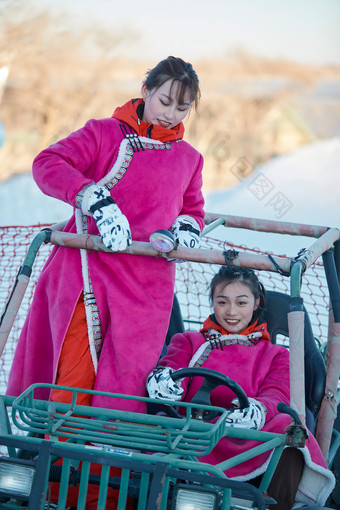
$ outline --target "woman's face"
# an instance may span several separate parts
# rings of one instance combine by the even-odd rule
[[[170,129],[177,125],[185,118],[189,111],[191,106],[190,90],[186,89],[183,100],[183,104],[179,104],[177,98],[178,87],[179,85],[177,82],[173,83],[173,80],[169,79],[163,85],[156,89],[148,90],[144,83],[142,87],[142,94],[145,104],[143,117],[143,121],[149,124],[154,124],[165,128]]]
[[[260,298],[255,300],[254,296],[248,286],[240,282],[235,282],[227,284],[223,283],[217,285],[213,297],[213,306],[216,319],[220,326],[221,326],[228,332],[237,334],[242,332],[249,324],[252,318],[254,310],[256,310],[259,304]]]

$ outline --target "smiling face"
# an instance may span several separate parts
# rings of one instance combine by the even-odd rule
[[[237,334],[242,332],[246,328],[247,328],[252,318],[254,310],[256,310],[259,304],[260,298],[256,299],[248,286],[239,282],[230,283],[226,285],[224,282],[218,285],[217,284],[213,297],[213,306],[216,319],[220,326],[221,326],[228,332]]]
[[[145,104],[143,117],[143,121],[149,124],[154,124],[168,129],[172,128],[181,122],[186,116],[190,110],[191,104],[190,89],[186,90],[183,97],[183,101],[180,105],[178,102],[178,82],[173,82],[173,80],[169,79],[159,87],[150,91],[147,89],[144,83],[142,87],[142,94]]]

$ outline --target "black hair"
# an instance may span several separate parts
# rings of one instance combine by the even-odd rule
[[[178,83],[178,88],[177,99],[179,104],[184,104],[184,95],[188,89],[190,93],[191,102],[194,103],[196,111],[200,98],[200,93],[199,80],[197,74],[190,63],[186,62],[180,58],[169,56],[169,57],[159,62],[153,69],[149,70],[144,81],[144,83],[148,91],[160,88],[168,79],[172,80],[171,89],[175,83]]]
[[[260,298],[259,304],[256,310],[254,310],[251,323],[254,323],[261,315],[265,309],[267,300],[265,288],[256,275],[254,270],[242,267],[226,266],[222,266],[218,272],[213,278],[210,284],[210,292],[209,296],[211,304],[213,303],[213,298],[217,285],[224,283],[227,285],[235,282],[239,282],[247,286],[253,294],[255,301]]]

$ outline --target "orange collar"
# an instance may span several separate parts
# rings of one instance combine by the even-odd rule
[[[184,126],[182,122],[171,129],[164,128],[154,124],[145,123],[142,119],[144,107],[144,103],[143,99],[132,99],[122,106],[117,108],[112,115],[112,117],[127,123],[131,127],[135,130],[138,136],[142,136],[158,140],[162,142],[180,140],[183,138],[184,132]]]
[[[244,335],[248,335],[258,331],[262,333],[262,339],[270,341],[270,336],[267,329],[267,324],[264,322],[258,325],[258,319],[255,323],[251,324],[239,334]],[[204,333],[212,329],[219,332],[223,335],[228,335],[232,334],[216,323],[214,319],[214,315],[210,315],[203,323],[203,327],[199,332]]]

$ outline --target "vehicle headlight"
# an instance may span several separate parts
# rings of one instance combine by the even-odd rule
[[[217,510],[219,505],[219,493],[217,489],[199,486],[179,484],[174,487],[172,506],[172,510]]]
[[[35,467],[28,461],[20,461],[20,459],[15,459],[8,457],[0,457],[0,492],[9,497],[24,498],[24,499],[29,498],[31,492],[35,471]]]

